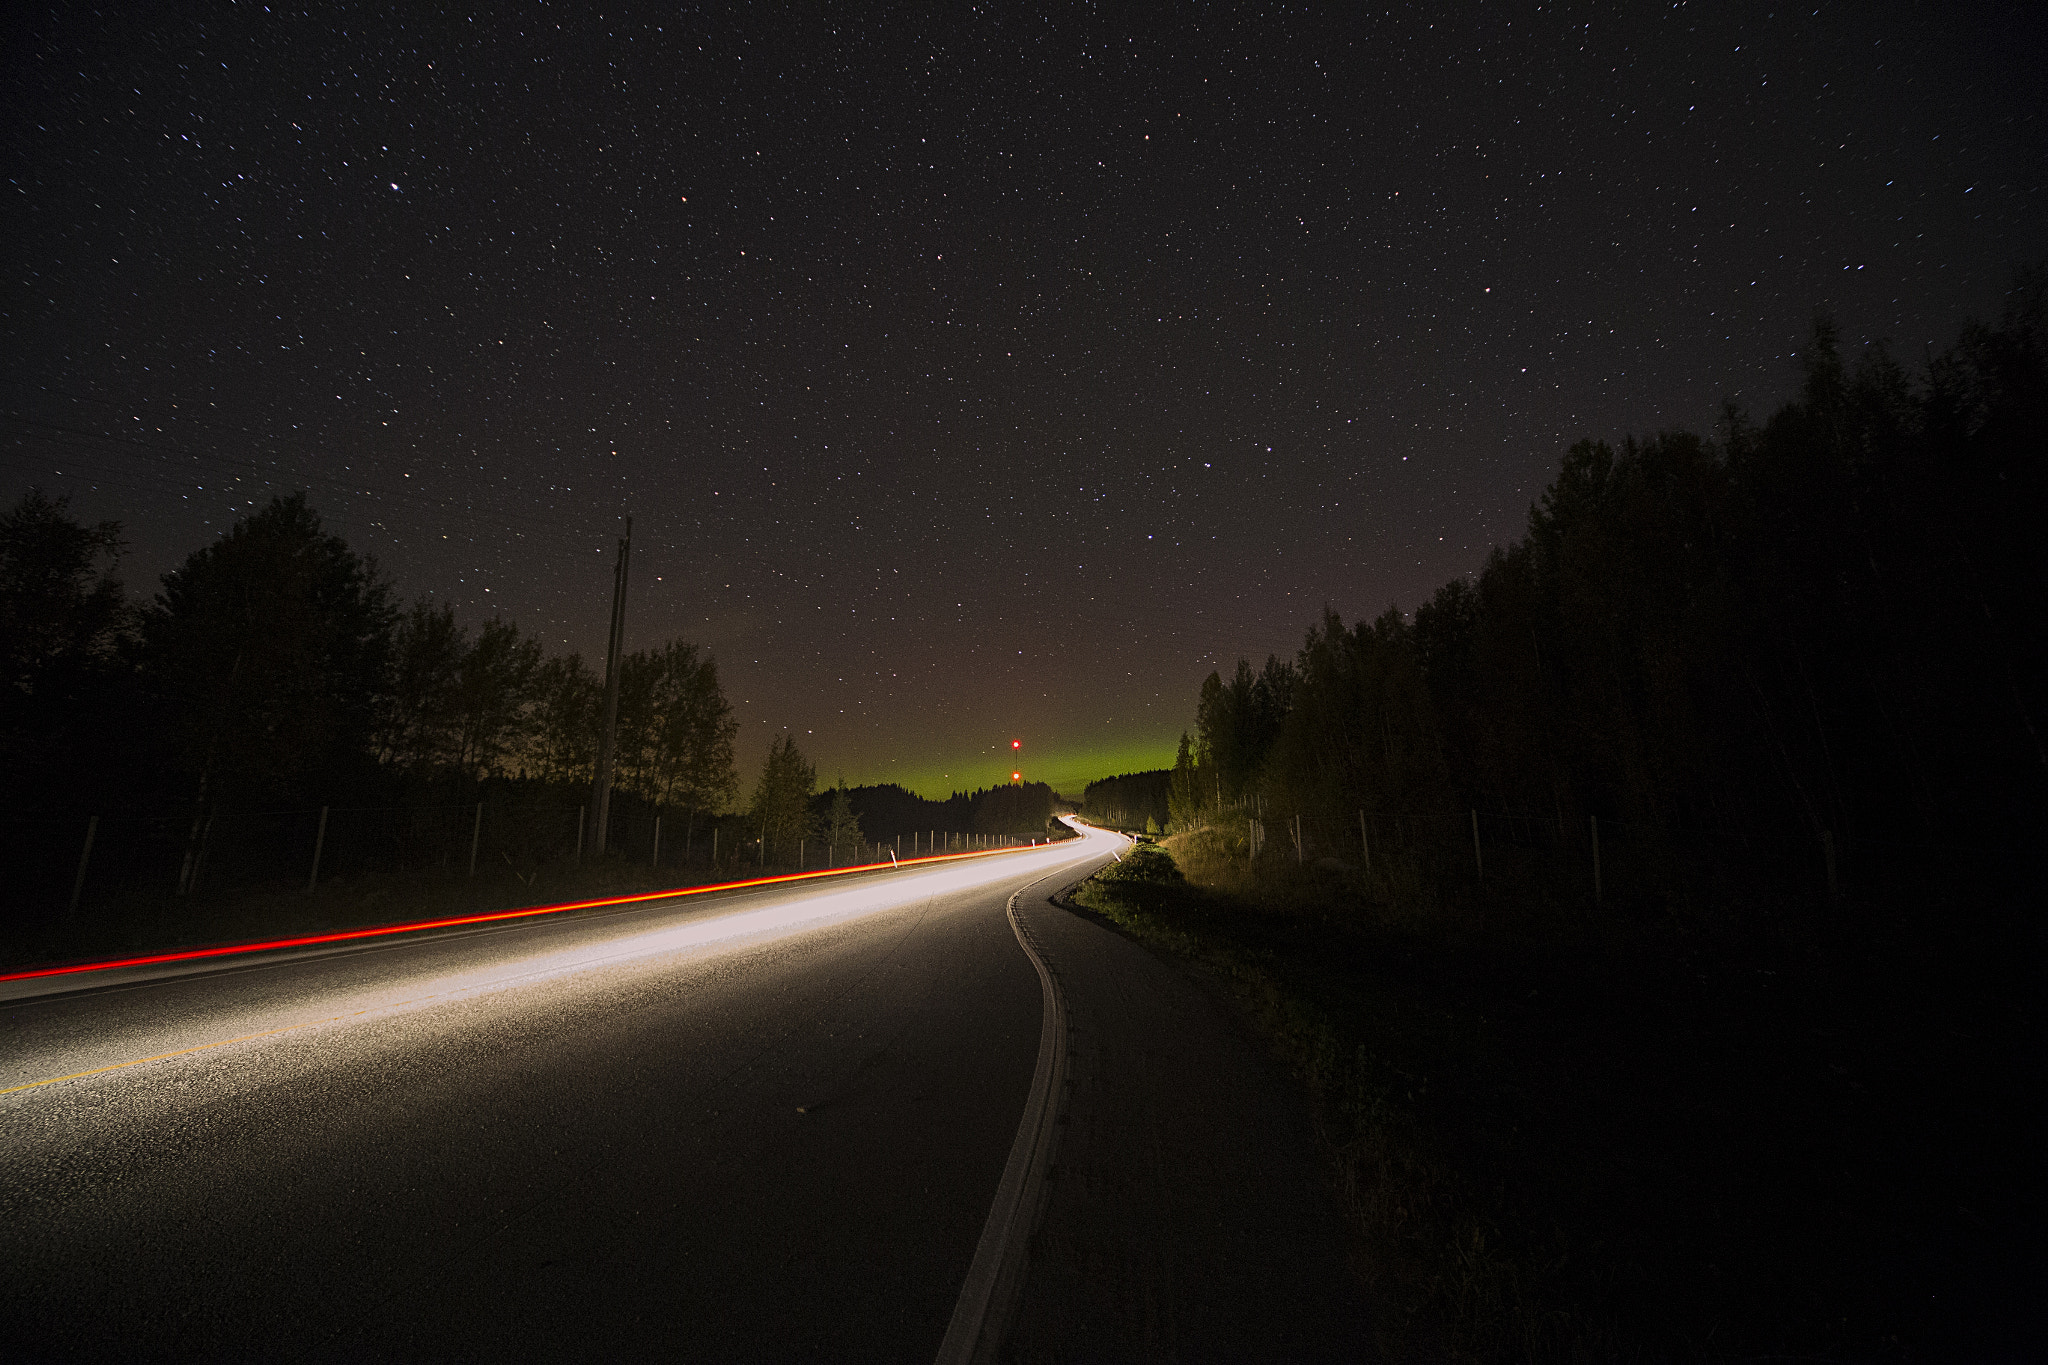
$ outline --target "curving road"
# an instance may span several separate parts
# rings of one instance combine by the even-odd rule
[[[0,1332],[11,1358],[581,1358],[850,1359],[1359,1358],[1366,1324],[1345,1240],[1294,1098],[1265,1061],[1185,981],[1124,940],[1045,900],[1108,856],[1115,838],[1091,831],[1079,845],[331,951],[291,953],[98,985],[25,986],[1,1005],[0,1092],[0,1139]]]

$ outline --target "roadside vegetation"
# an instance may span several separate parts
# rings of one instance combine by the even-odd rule
[[[1380,900],[1359,872],[1245,857],[1244,842],[1205,828],[1136,851],[1077,892],[1078,904],[1207,979],[1305,1082],[1366,1253],[1391,1358],[1485,1361],[1997,1358],[2022,1349],[2040,1327],[2041,1099],[2039,952],[2007,924],[1984,918],[1933,934],[1893,919],[1873,927],[1865,904],[1788,929],[1769,905],[1719,931],[1673,922],[1535,917],[1507,898],[1451,906]]]
[[[816,769],[787,734],[776,739],[757,782],[743,788],[733,751],[737,728],[712,655],[681,639],[619,658],[614,781],[600,850],[592,791],[604,718],[604,670],[573,653],[552,655],[513,621],[488,618],[471,629],[429,594],[406,606],[373,560],[328,531],[302,493],[272,499],[165,575],[153,596],[132,595],[114,574],[124,548],[119,524],[77,522],[65,501],[32,489],[0,516],[0,854],[9,882],[0,904],[0,965],[15,966],[298,934],[719,880],[741,872],[836,866],[881,857],[883,844],[908,852],[1068,833],[1051,818],[1064,803],[1043,783],[1016,783],[928,800],[891,785],[818,792]]]
[[[2039,273],[2021,278],[1997,327],[1973,326],[1913,375],[1877,345],[1846,361],[1824,320],[1801,355],[1801,391],[1760,426],[1732,409],[1717,440],[1680,433],[1571,447],[1519,539],[1418,607],[1348,624],[1326,608],[1295,656],[1208,677],[1171,772],[1127,775],[1092,790],[1091,810],[1172,831],[1078,892],[1080,904],[1213,980],[1272,1039],[1312,1088],[1385,1304],[1390,1354],[1468,1360],[2022,1358],[2048,1338],[2048,1228],[2047,972],[2048,660],[2048,586],[2036,528],[2048,470],[2048,328]]]

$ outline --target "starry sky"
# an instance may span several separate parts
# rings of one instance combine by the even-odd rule
[[[1168,763],[1207,672],[1292,649],[1325,602],[1350,618],[1416,602],[1514,536],[1571,441],[1676,427],[1711,433],[1727,399],[1762,415],[1790,394],[1815,308],[1832,311],[1850,349],[1885,338],[1909,361],[1998,309],[2016,264],[2048,260],[2043,24],[2033,6],[1840,4],[883,7],[510,5],[489,9],[228,4],[19,7],[7,21],[3,473],[126,524],[125,579],[139,589],[273,493],[305,488],[331,528],[376,557],[399,591],[514,620],[555,649],[602,657],[615,537],[636,527],[629,646],[686,637],[714,651],[738,717],[747,786],[773,733],[791,729],[826,781],[896,781],[931,795],[1007,780],[1014,737],[1027,774],[1073,793],[1091,777]]]

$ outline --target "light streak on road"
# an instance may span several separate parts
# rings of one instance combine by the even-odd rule
[[[558,915],[574,911],[660,901],[885,870],[894,870],[960,859],[986,858],[1031,851],[1027,849],[1002,848],[897,860],[892,851],[890,861],[640,893],[342,931],[283,939],[224,945],[141,956],[43,967],[0,974],[0,983],[23,981],[285,950],[438,929]]]
[[[576,941],[563,945],[557,933],[530,944],[518,930],[459,943],[446,939],[397,940],[387,946],[432,948],[439,960],[422,972],[378,956],[394,967],[304,991],[287,989],[266,1004],[232,1010],[212,1021],[211,1036],[193,1037],[193,1024],[141,1028],[129,1036],[127,1049],[109,1038],[103,1045],[117,1050],[70,1059],[46,1055],[8,1077],[0,1067],[0,1095],[43,1090],[55,1084],[327,1026],[344,1025],[518,989],[622,965],[667,957],[700,959],[841,925],[982,886],[1023,878],[1100,856],[1117,836],[1082,828],[1077,840],[1005,852],[1013,856],[938,857],[906,865],[904,874],[820,886],[813,877],[772,878],[737,885],[744,900],[771,897],[770,903],[723,909],[714,905],[689,906],[645,905],[611,919],[553,922]],[[68,990],[73,980],[16,981],[16,989]],[[262,964],[284,966],[325,955],[284,953]],[[448,969],[443,951],[483,959],[475,965]],[[202,974],[241,961],[193,963],[190,971]],[[635,900],[673,900],[672,894]]]

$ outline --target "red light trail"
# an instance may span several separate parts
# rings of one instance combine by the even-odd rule
[[[809,880],[955,860],[978,858],[1045,848],[1042,844],[934,855],[903,860],[770,876],[722,883],[500,911],[250,943],[217,946],[150,955],[0,973],[0,982],[50,977],[279,950],[477,924],[554,915],[580,910],[694,896],[717,892]]]

